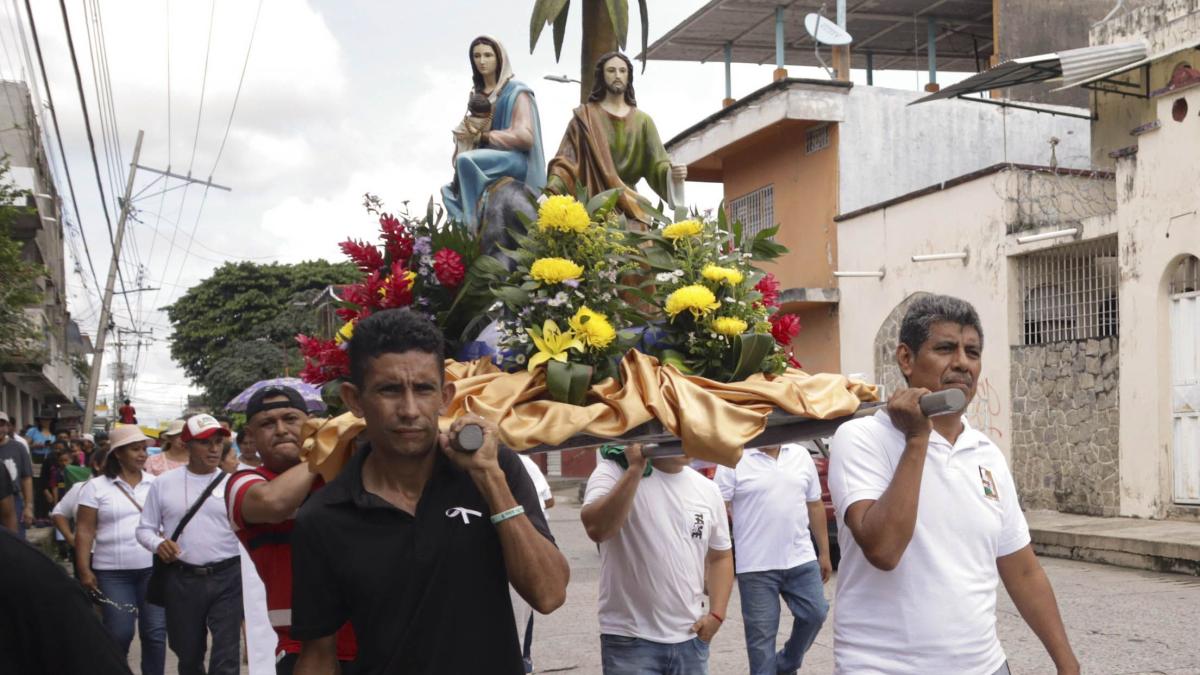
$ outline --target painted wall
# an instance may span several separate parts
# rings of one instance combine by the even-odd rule
[[[1174,507],[1170,383],[1170,331],[1168,321],[1168,276],[1180,258],[1188,254],[1200,256],[1200,197],[1196,191],[1200,181],[1200,165],[1196,151],[1200,146],[1200,86],[1155,99],[1160,128],[1138,138],[1138,154],[1117,162],[1120,286],[1121,426],[1121,515],[1148,517],[1179,515],[1196,517],[1200,510]],[[1182,97],[1190,110],[1182,123],[1172,120],[1171,106]]]
[[[1016,264],[1012,257],[1063,243],[1056,241],[1025,245],[1015,243],[1020,219],[1022,194],[1061,195],[1065,203],[1057,211],[1063,214],[1076,213],[1066,206],[1079,195],[1094,191],[1103,196],[1104,189],[1093,190],[1092,184],[1106,185],[1106,180],[1008,169],[839,222],[839,270],[885,270],[885,278],[845,278],[841,280],[840,331],[843,372],[871,373],[891,391],[902,381],[892,359],[900,316],[893,311],[914,294],[924,292],[954,295],[972,303],[980,315],[985,337],[983,366],[976,396],[966,412],[973,425],[987,433],[1012,459],[1011,345],[1020,340]],[[1042,231],[1079,226],[1083,240],[1114,233],[1116,225],[1112,216],[1095,216],[1082,220],[1044,221]],[[912,262],[912,255],[965,251],[970,255],[968,261]]]
[[[886,270],[885,278],[846,278],[841,280],[841,351],[843,372],[876,373],[878,369],[894,369],[892,362],[876,364],[877,338],[894,341],[895,321],[879,336],[880,330],[895,307],[915,293],[924,292],[954,295],[972,303],[980,314],[985,340],[982,371],[978,387],[981,393],[968,412],[968,418],[1008,454],[1010,430],[1007,394],[1009,390],[1008,319],[1008,266],[1004,254],[1005,220],[1004,177],[1002,173],[984,177],[839,223],[839,268],[845,270]],[[969,250],[968,264],[957,260],[914,264],[909,257],[915,254],[942,253]],[[898,382],[900,378],[885,376],[887,382]]]
[[[837,285],[832,273],[836,261],[837,239],[833,218],[837,215],[837,125],[831,125],[829,146],[811,154],[805,154],[806,132],[817,123],[797,121],[774,125],[739,144],[722,159],[726,202],[773,184],[775,218],[780,227],[776,241],[790,249],[778,262],[763,264],[763,269],[774,274],[783,288],[833,288]],[[803,329],[792,344],[798,357],[811,372],[838,372],[840,363],[836,308],[830,304],[798,308]]]
[[[857,86],[849,91],[839,148],[840,164],[840,213],[847,213],[1002,162],[1051,165],[1051,137],[1060,139],[1053,152],[1060,168],[1090,169],[1089,127],[1088,120],[1010,109],[959,99],[933,101],[913,106],[907,104],[925,95],[921,92]],[[1074,108],[1061,108],[1085,115],[1086,110]]]
[[[1135,9],[1123,12],[1106,22],[1092,26],[1090,33],[1090,45],[1101,45],[1143,40],[1147,43],[1151,55],[1167,54],[1185,45],[1193,45],[1200,34],[1200,0],[1145,0]],[[1116,161],[1108,156],[1110,152],[1137,144],[1137,139],[1129,134],[1132,129],[1156,119],[1156,101],[1099,93],[1093,95],[1097,118],[1092,131],[1092,145],[1094,162],[1097,167],[1111,168]],[[1200,69],[1200,54],[1191,51],[1157,61],[1151,65],[1150,86],[1152,91],[1166,86],[1176,63],[1186,60]],[[1123,76],[1137,82],[1138,75]]]

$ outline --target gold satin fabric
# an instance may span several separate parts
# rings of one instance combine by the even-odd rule
[[[724,383],[681,373],[672,366],[661,366],[656,358],[631,350],[620,363],[623,385],[611,377],[590,387],[587,404],[577,406],[545,399],[544,371],[504,373],[486,358],[466,363],[446,360],[446,379],[455,385],[455,397],[440,421],[443,429],[464,413],[472,413],[498,424],[502,442],[518,451],[542,444],[555,446],[580,433],[615,438],[654,418],[682,441],[684,452],[691,457],[733,467],[740,458],[743,446],[764,430],[768,415],[775,409],[815,419],[830,419],[851,414],[864,402],[877,400],[876,387],[835,374],[809,374],[792,369],[779,376],[757,374],[742,382]],[[352,440],[363,428],[364,421],[348,413],[329,420],[310,420],[305,429],[304,449],[309,463],[329,481],[345,463]]]

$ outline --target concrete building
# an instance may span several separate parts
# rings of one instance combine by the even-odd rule
[[[1096,94],[1097,119],[1092,126],[1092,148],[1109,148],[1104,168],[1088,172],[1007,164],[838,217],[840,268],[885,269],[885,276],[842,283],[842,358],[845,369],[874,373],[881,383],[897,386],[897,375],[891,366],[896,322],[915,293],[948,292],[972,301],[981,312],[986,338],[980,395],[968,415],[1009,453],[1024,507],[1100,516],[1200,520],[1200,204],[1200,158],[1200,50],[1200,0],[1164,0],[1097,25],[1091,32],[1093,45],[1145,39],[1152,57],[1100,77],[1143,77],[1144,96]]]
[[[767,86],[708,117],[666,143],[674,161],[688,166],[689,180],[721,182],[730,213],[753,231],[779,224],[778,242],[790,248],[787,255],[765,268],[775,274],[783,288],[784,311],[799,315],[804,328],[793,343],[798,358],[812,371],[851,372],[840,358],[840,285],[835,275],[842,242],[834,217],[1003,162],[1085,167],[1090,163],[1086,120],[976,104],[957,99],[921,107],[909,107],[920,92],[858,86],[836,81],[784,79]],[[878,266],[853,269],[876,271]]]
[[[0,81],[0,152],[11,164],[10,178],[18,188],[27,191],[27,205],[36,207],[36,213],[19,218],[11,234],[22,246],[25,259],[46,267],[47,273],[37,282],[44,298],[43,304],[26,309],[28,316],[42,336],[41,354],[25,362],[0,364],[0,406],[24,428],[38,417],[51,417],[68,426],[82,413],[78,403],[80,380],[72,367],[72,360],[91,353],[90,344],[73,323],[67,310],[62,226],[58,195],[48,164],[40,130],[28,89],[24,83]]]

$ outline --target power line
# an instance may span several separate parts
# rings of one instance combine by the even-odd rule
[[[112,247],[115,251],[114,260],[119,260],[119,253],[117,249],[110,216],[105,195],[89,116],[76,52],[73,41],[65,0],[59,0],[67,40],[75,77],[93,165]],[[123,295],[123,299],[130,317],[131,323],[135,323],[132,310],[127,295]],[[127,290],[119,264],[117,264],[117,272],[123,292]],[[99,330],[107,330],[102,325]]]
[[[229,117],[225,131],[210,173],[210,179],[219,163],[228,138],[238,104],[251,53],[263,3],[259,0],[257,7],[245,56]]]
[[[48,105],[51,115],[59,151],[71,198],[72,206],[77,220],[88,264],[97,290],[100,288],[92,257],[82,225],[81,212],[78,206],[75,192],[65,153],[65,147],[63,143],[55,106],[53,101],[52,92],[45,68],[45,64],[30,0],[25,0],[26,13],[30,24],[30,31],[34,44],[40,72],[45,85]]]
[[[194,164],[201,124],[206,90],[207,74],[212,42],[213,26],[215,16],[216,0],[212,0],[210,11],[210,19],[208,31],[207,43],[198,110],[196,126],[192,151],[186,175],[190,178]],[[181,220],[190,187],[190,182],[184,186],[179,209],[179,214],[176,218],[177,221]],[[170,266],[170,262],[173,251],[169,249],[161,277],[164,278]],[[175,236],[178,231],[178,225],[173,231],[171,243],[173,249]],[[160,292],[156,292],[153,305],[157,305]],[[186,262],[188,248],[185,248],[185,254],[184,261]],[[179,268],[182,270],[182,263]]]

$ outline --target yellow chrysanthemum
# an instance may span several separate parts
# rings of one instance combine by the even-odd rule
[[[573,332],[569,331],[562,332],[553,320],[545,320],[540,336],[535,330],[526,329],[538,350],[528,361],[528,370],[532,371],[538,366],[551,360],[567,363],[568,357],[567,350],[572,349],[583,351],[583,345]]]
[[[697,320],[720,306],[711,290],[701,285],[688,285],[680,288],[670,294],[666,300],[665,310],[672,319],[682,311],[690,311]]]
[[[594,349],[602,349],[610,345],[616,337],[616,332],[606,316],[596,312],[583,305],[569,321],[569,326],[577,337],[588,347]]]
[[[686,220],[666,226],[663,230],[662,233],[665,238],[673,240],[696,236],[702,233],[703,227],[699,221],[695,220]]]
[[[337,344],[342,344],[351,340],[354,330],[355,323],[347,321],[337,332],[334,339]]]
[[[537,259],[531,266],[530,275],[536,280],[550,284],[556,284],[567,280],[578,279],[583,273],[583,267],[567,259],[550,257]]]
[[[736,336],[745,333],[748,327],[748,323],[740,319],[729,317],[718,317],[712,323],[712,327],[715,332],[721,335],[728,336]]]
[[[566,232],[583,233],[592,223],[585,207],[573,197],[556,195],[548,198],[539,206],[537,224],[542,230],[549,229]]]
[[[709,263],[702,271],[702,275],[704,278],[717,283],[727,283],[732,286],[740,284],[744,279],[744,275],[736,269],[717,266]]]

